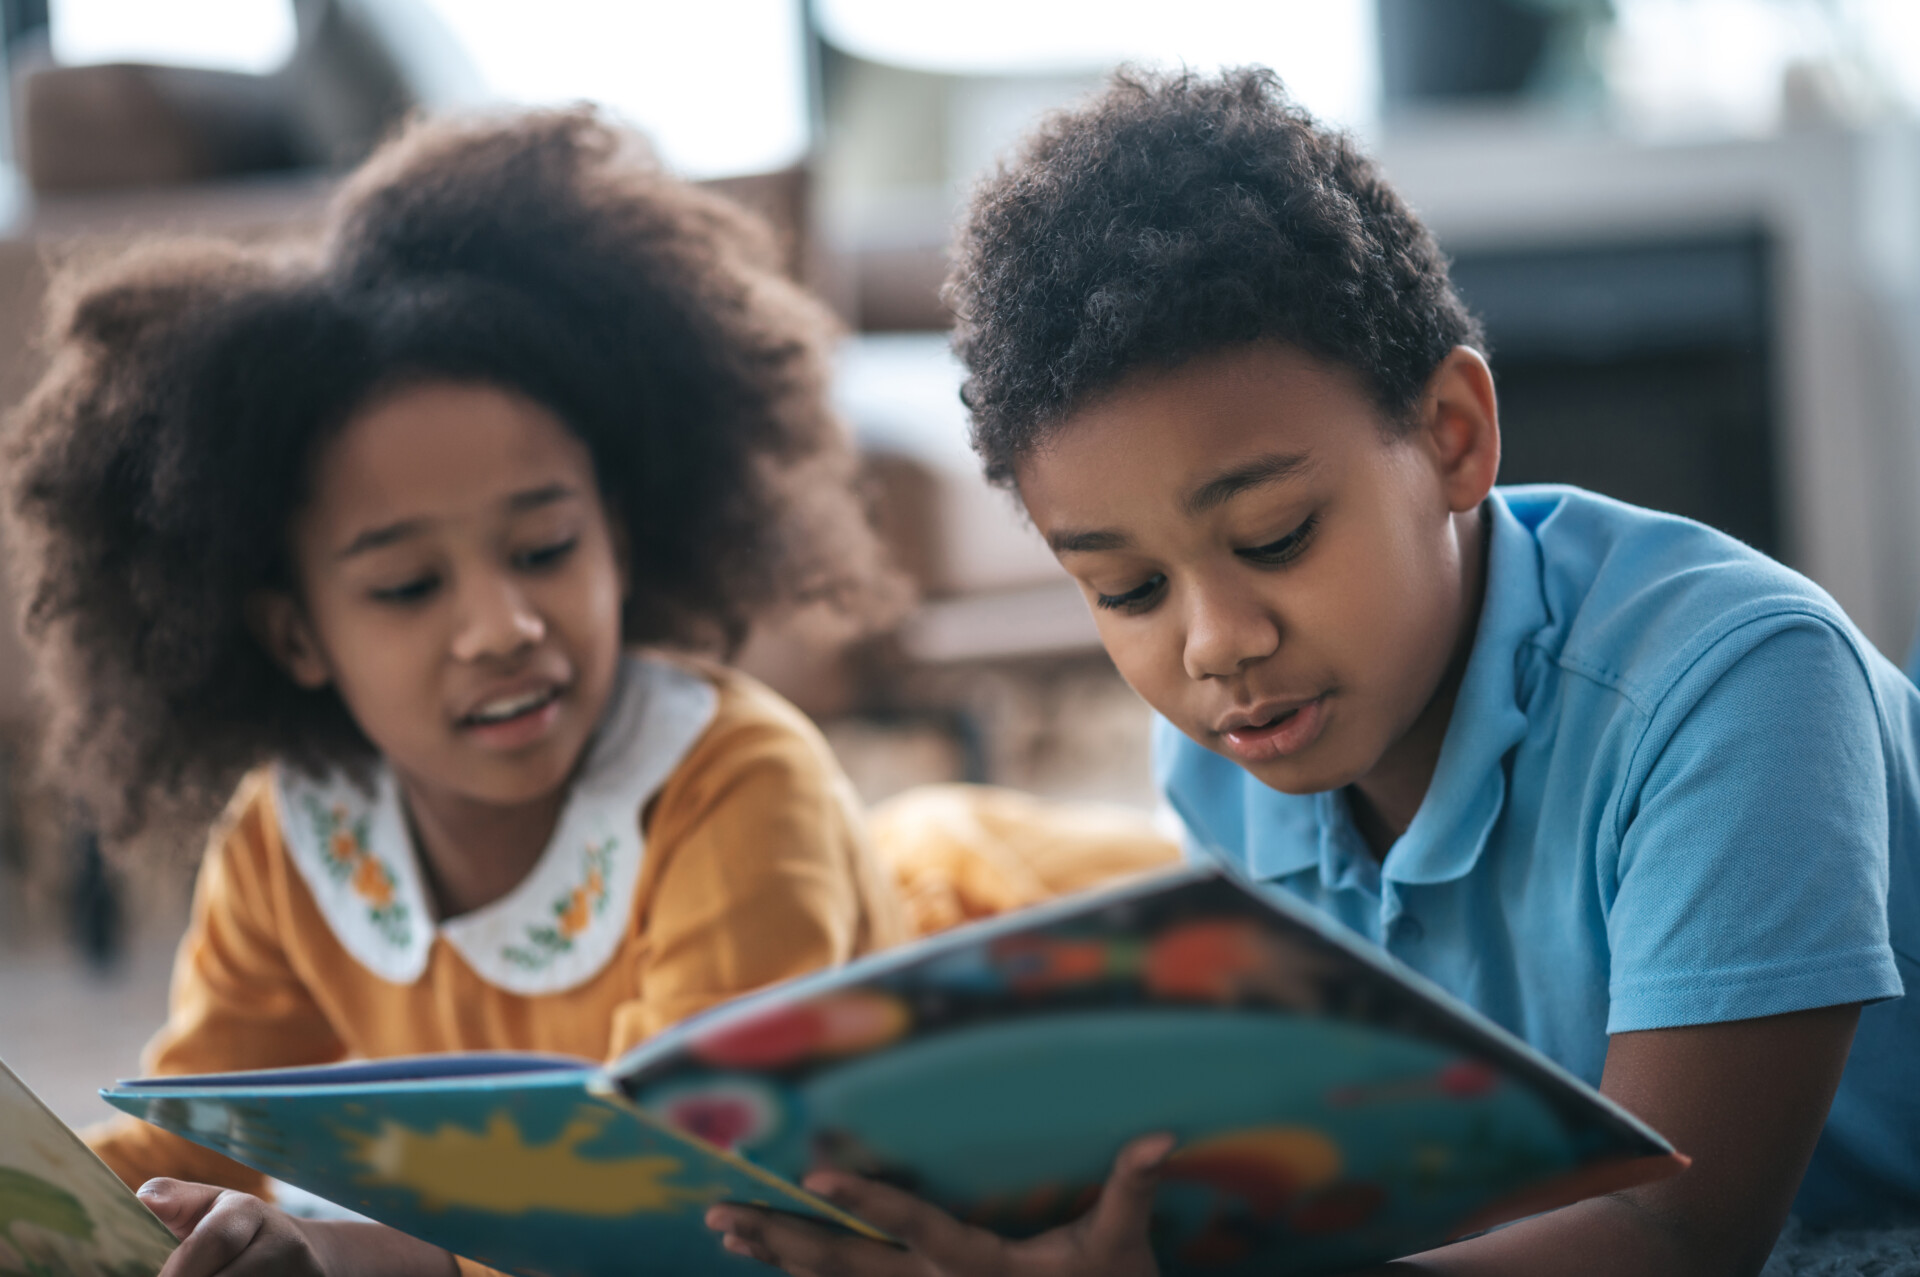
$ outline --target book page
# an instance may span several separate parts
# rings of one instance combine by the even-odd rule
[[[175,1247],[173,1236],[119,1180],[116,1176],[0,1061],[0,1275],[30,1277],[154,1277]]]

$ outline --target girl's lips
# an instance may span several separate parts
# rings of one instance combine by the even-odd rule
[[[1243,763],[1262,763],[1298,753],[1315,743],[1323,730],[1326,714],[1326,699],[1323,695],[1289,712],[1270,724],[1232,729],[1219,734],[1231,753]]]
[[[486,748],[503,751],[515,750],[537,743],[551,731],[558,718],[563,697],[556,695],[511,718],[489,722],[463,722],[460,729],[470,739]]]

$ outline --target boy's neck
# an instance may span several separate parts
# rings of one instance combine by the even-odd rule
[[[543,855],[560,815],[568,791],[564,788],[535,801],[507,806],[487,804],[451,795],[439,795],[402,782],[407,819],[438,919],[445,920],[478,910],[506,896],[526,878]]]
[[[1429,790],[1476,635],[1484,597],[1489,534],[1487,511],[1485,504],[1473,511],[1453,516],[1461,551],[1461,588],[1465,603],[1450,660],[1436,690],[1407,732],[1384,754],[1372,770],[1349,787],[1348,796],[1354,824],[1376,860],[1383,861],[1394,842],[1407,830]]]

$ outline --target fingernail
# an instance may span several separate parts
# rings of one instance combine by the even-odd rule
[[[802,1186],[816,1195],[836,1202],[843,1189],[838,1180],[830,1174],[817,1172],[802,1179]]]
[[[1164,1141],[1160,1149],[1150,1157],[1145,1168],[1151,1170],[1158,1169],[1168,1160],[1175,1150],[1178,1144],[1177,1137],[1170,1133],[1162,1137]]]

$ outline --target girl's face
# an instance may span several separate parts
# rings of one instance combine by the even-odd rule
[[[299,597],[268,599],[261,624],[270,646],[297,682],[313,689],[331,684],[413,799],[514,805],[550,799],[566,784],[609,699],[620,657],[625,575],[620,544],[599,496],[589,452],[553,414],[524,397],[477,383],[429,382],[407,387],[366,405],[321,452],[311,499],[291,525]]]

